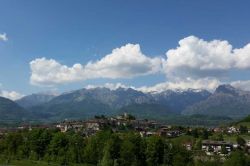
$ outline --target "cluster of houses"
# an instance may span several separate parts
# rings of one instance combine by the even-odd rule
[[[9,132],[14,132],[22,130],[31,130],[37,128],[48,129],[57,128],[62,132],[73,131],[78,132],[87,137],[96,134],[97,132],[106,128],[112,129],[113,132],[118,132],[122,130],[126,130],[126,129],[135,131],[139,133],[143,137],[148,137],[154,135],[162,136],[167,137],[177,137],[183,134],[185,132],[178,129],[171,128],[173,126],[164,125],[155,121],[151,120],[143,119],[136,119],[130,115],[126,113],[113,117],[97,116],[93,119],[87,120],[71,120],[73,121],[66,120],[59,123],[54,124],[38,125],[23,124],[18,127],[14,128],[0,128],[0,139],[5,134]]]
[[[241,146],[236,143],[229,142],[225,141],[217,141],[207,140],[203,140],[202,143],[202,150],[206,152],[207,155],[218,154],[222,155],[229,154],[233,149],[240,148],[238,147]],[[216,133],[232,135],[237,135],[243,132],[242,130],[244,129],[245,134],[246,133],[250,133],[250,129],[245,126],[230,126],[228,127],[218,127],[211,130],[215,133]],[[250,140],[246,140],[245,148],[250,152]],[[243,129],[241,129],[242,127]]]
[[[205,151],[207,155],[219,154],[223,155],[228,154],[232,151],[235,146],[233,143],[224,141],[219,141],[207,140],[203,140],[202,143],[202,150]]]
[[[97,119],[99,120],[95,119],[94,120],[80,121],[65,121],[60,123],[56,125],[56,128],[60,129],[61,132],[66,132],[72,130],[76,132],[81,132],[83,135],[88,136],[95,134],[98,131],[102,129],[107,125],[107,121],[102,119],[103,120]]]
[[[227,127],[219,127],[211,129],[214,131],[212,132],[218,133],[233,134],[238,134],[242,132],[240,129],[240,127],[236,126],[231,126]],[[245,127],[245,131],[246,133],[250,133],[250,128],[247,128],[246,126],[242,126],[243,129]]]
[[[123,113],[125,114],[114,117],[107,118],[105,117],[99,117],[91,120],[81,121],[65,121],[58,124],[55,126],[58,128],[63,132],[68,132],[66,131],[73,130],[79,132],[86,136],[89,136],[94,134],[98,131],[104,129],[105,127],[109,127],[110,128],[115,132],[122,130],[126,128],[133,130],[139,133],[142,137],[146,137],[154,135],[156,135],[168,137],[176,137],[182,134],[181,130],[174,129],[173,130],[171,126],[166,126],[161,124],[154,121],[146,120],[138,120],[134,118],[131,118],[129,114]]]
[[[157,130],[153,131],[149,131],[151,130],[147,131],[147,130],[140,131],[140,135],[143,137],[147,137],[149,136],[156,135],[164,137],[172,138],[177,137],[183,134],[183,132],[182,131],[177,129],[173,129],[171,126],[165,127],[166,126],[163,126],[159,127]]]
[[[233,149],[241,148],[239,147],[241,146],[236,143],[234,143],[226,141],[222,141],[206,140],[202,140],[201,145],[201,150],[205,152],[207,156],[208,155],[219,155],[223,156],[228,155],[233,151]],[[188,150],[193,150],[193,148],[194,142],[186,141],[188,142],[183,143],[183,146]],[[250,152],[250,140],[247,140],[245,145],[244,148],[249,154]]]

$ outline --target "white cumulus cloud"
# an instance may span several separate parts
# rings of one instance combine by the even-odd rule
[[[0,90],[0,96],[3,97],[13,100],[16,100],[21,98],[25,95],[23,95],[15,91],[12,91]]]
[[[237,80],[239,81],[234,81],[230,83],[230,84],[236,88],[242,89],[243,90],[250,91],[250,80]]]
[[[53,59],[39,58],[34,60],[30,62],[31,74],[30,80],[31,84],[35,85],[50,86],[56,84],[71,82],[75,82],[81,80],[93,79],[98,78],[109,78],[113,79],[122,78],[132,78],[138,76],[152,74],[158,72],[162,69],[162,59],[158,57],[153,57],[155,58],[148,57],[142,53],[139,44],[127,44],[127,45],[114,49],[111,54],[106,55],[106,56],[99,60],[94,62],[89,62],[85,65],[79,64],[75,64],[71,67],[66,66],[61,64]]]
[[[6,33],[2,33],[4,34],[0,34],[0,41],[7,41],[8,40],[7,35]]]
[[[179,46],[175,49],[171,49],[166,53],[167,59],[165,65],[165,71],[167,75],[170,79],[177,78],[185,78],[190,77],[194,78],[209,77],[213,76],[214,77],[218,77],[226,71],[232,68],[234,63],[232,52],[232,46],[226,41],[215,40],[211,41],[207,41],[198,38],[194,36],[189,36],[179,41]]]
[[[234,49],[234,58],[235,64],[234,64],[235,66],[233,67],[240,69],[250,69],[250,44],[248,44],[242,48],[238,49]]]
[[[185,78],[190,77],[195,79],[199,78],[210,77],[214,77],[218,78],[222,77],[227,76],[228,72],[232,69],[239,71],[243,70],[250,69],[250,44],[248,44],[242,48],[234,48],[228,41],[224,40],[218,40],[206,41],[197,37],[193,36],[189,36],[179,41],[179,45],[177,48],[168,50],[166,54],[167,58],[164,65],[164,70],[166,74],[169,79],[181,78]]]

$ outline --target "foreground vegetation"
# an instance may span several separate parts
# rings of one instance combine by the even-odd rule
[[[37,165],[41,166],[50,165],[90,165],[111,166],[115,165],[124,166],[146,166],[144,165],[153,166],[207,166],[215,166],[219,165],[228,166],[246,166],[250,165],[250,159],[241,151],[237,150],[227,157],[219,158],[212,156],[209,157],[199,151],[188,151],[181,143],[182,140],[189,140],[196,139],[191,134],[174,139],[168,139],[158,136],[154,136],[143,138],[138,134],[130,131],[117,133],[113,133],[112,131],[107,129],[87,138],[82,137],[80,134],[73,132],[69,132],[63,133],[57,130],[39,129],[35,129],[31,131],[24,131],[9,133],[0,140],[0,147],[1,157],[0,164],[7,165],[23,165],[27,166],[32,165]]]

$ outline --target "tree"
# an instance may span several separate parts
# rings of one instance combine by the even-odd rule
[[[173,162],[173,166],[186,166],[185,160],[184,160],[182,155],[180,154],[176,154],[175,156],[174,154]]]
[[[195,144],[194,149],[197,150],[201,150],[202,146],[202,140],[200,139],[198,139]]]
[[[86,163],[95,165],[97,164],[99,160],[98,153],[98,143],[96,138],[95,137],[92,137],[88,138],[86,142],[86,146],[84,150],[84,160]]]
[[[224,141],[224,139],[223,134],[219,134],[217,138],[217,141]]]
[[[195,166],[220,166],[221,165],[220,161],[214,160],[216,161],[209,161],[205,160],[207,161],[198,160],[197,162],[196,160]]]
[[[108,142],[104,148],[103,158],[102,159],[100,163],[100,166],[113,166],[114,164],[114,160],[113,160],[110,152],[111,150],[111,146],[113,146],[109,143]]]
[[[104,166],[113,165],[114,165],[114,163],[118,160],[120,156],[120,152],[121,140],[117,135],[113,134],[109,140],[107,141],[103,151],[103,155],[100,165]]]
[[[225,145],[224,144],[221,148],[221,153],[224,154],[228,154],[228,150],[227,150]]]
[[[196,129],[194,129],[191,131],[191,135],[195,138],[198,138],[199,136],[198,129],[194,128]]]
[[[22,133],[9,133],[6,138],[5,141],[6,150],[7,150],[6,152],[8,157],[11,156],[16,156],[20,147],[23,143],[23,138],[21,134]]]
[[[159,165],[163,163],[164,155],[164,144],[162,138],[154,136],[149,138],[148,137],[147,144],[146,153],[146,157],[147,165]]]
[[[47,130],[41,129],[35,129],[31,131],[30,130],[28,138],[30,146],[30,149],[34,158],[39,160],[44,156],[48,146],[50,142],[52,137],[51,133]]]
[[[170,143],[166,142],[164,144],[164,152],[163,161],[164,165],[168,165],[166,166],[171,165],[172,165],[173,155],[172,151],[171,153],[172,147],[172,145]]]
[[[69,144],[68,145],[69,141],[67,135],[63,133],[56,133],[53,137],[49,145],[48,154],[47,159],[50,160],[58,162],[61,164],[67,164],[68,162],[68,157],[67,153]]]
[[[136,165],[144,165],[146,164],[145,159],[146,161],[145,151],[146,147],[146,143],[141,137],[139,134],[131,133],[129,134],[127,139],[128,139],[132,142],[133,142],[135,150]]]
[[[135,116],[131,115],[132,114],[127,114],[127,119],[130,120],[135,120],[136,119]]]
[[[246,166],[248,165],[246,159],[246,158],[243,152],[237,151],[235,152],[234,152],[231,154],[229,159],[225,162],[223,166]]]
[[[223,134],[218,134],[214,135],[211,139],[217,141],[224,141],[224,139]]]
[[[247,126],[243,126],[241,124],[239,130],[241,134],[243,134],[248,133],[248,129]]]
[[[28,133],[26,132],[22,134],[23,136],[23,142],[19,148],[20,152],[20,156],[25,159],[28,159],[30,155],[30,150],[31,152],[30,147],[30,143],[28,139]]]
[[[120,151],[122,140],[118,137],[120,136],[118,136],[114,134],[113,136],[112,134],[112,136],[108,142],[109,146],[108,145],[111,157],[113,160],[117,160],[120,156]]]
[[[193,165],[193,159],[191,153],[184,148],[184,147],[179,145],[175,145],[173,148],[173,160],[172,165],[175,166],[186,166]]]
[[[203,129],[202,134],[202,139],[208,139],[209,135],[209,132],[205,129]]]
[[[120,156],[119,162],[121,166],[129,166],[133,165],[136,161],[135,154],[135,148],[133,143],[128,140],[124,140],[122,143],[121,147]]]
[[[104,152],[103,150],[108,140],[111,138],[112,134],[113,134],[111,129],[107,129],[107,130],[100,131],[98,132],[93,136],[91,136],[93,140],[96,140],[92,143],[95,143],[96,149],[95,148],[96,153],[95,160],[101,161],[99,160],[101,160],[103,156],[103,152]]]
[[[84,142],[83,137],[82,137],[78,134],[74,134],[71,136],[69,136],[69,150],[68,148],[67,154],[69,157],[70,162],[77,163],[82,163],[83,161],[83,154],[84,150],[83,152],[85,146]]]
[[[238,136],[236,139],[237,143],[242,147],[245,146],[246,142],[242,137]]]
[[[98,116],[100,115],[95,115],[94,118],[97,119],[107,119],[105,115],[102,115]]]

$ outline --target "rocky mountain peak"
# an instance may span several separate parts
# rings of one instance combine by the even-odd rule
[[[234,95],[238,95],[240,91],[241,90],[239,90],[228,84],[224,84],[219,86],[218,86],[215,91],[215,93],[221,93]]]

